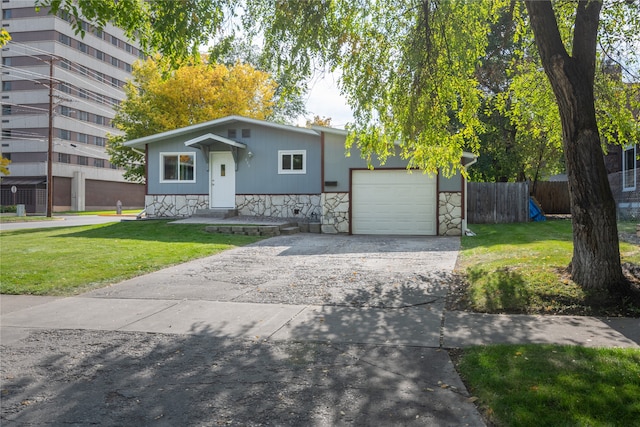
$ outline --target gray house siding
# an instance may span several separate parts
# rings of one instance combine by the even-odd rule
[[[463,183],[462,176],[458,173],[450,177],[446,177],[440,173],[439,178],[439,184],[438,182],[439,191],[444,192],[457,192],[462,191],[462,187]]]
[[[208,194],[209,190],[207,186],[209,181],[208,174],[208,164],[200,150],[185,146],[184,143],[190,137],[180,137],[148,146],[147,182],[148,194]],[[195,153],[195,169],[196,183],[161,183],[160,177],[161,171],[160,157],[161,153],[172,153],[170,152]]]
[[[238,123],[237,135],[242,136],[242,129],[250,129],[251,136],[247,138],[237,137],[232,139],[246,144],[247,148],[238,150],[238,160],[236,176],[236,194],[319,194],[321,190],[320,167],[321,148],[318,136],[288,132],[283,130]],[[148,194],[209,194],[209,167],[208,160],[199,149],[185,146],[184,142],[201,135],[203,130],[149,145],[148,178]],[[161,183],[160,176],[161,171],[160,154],[170,152],[196,152],[196,183]],[[306,174],[278,174],[278,150],[306,150]],[[211,133],[227,137],[229,128],[235,129],[234,125],[209,129]],[[220,143],[216,143],[211,146],[211,151],[229,151],[229,147]],[[252,156],[247,155],[251,152]]]
[[[345,140],[344,136],[325,133],[325,171],[324,178],[325,182],[333,182],[338,185],[325,186],[325,192],[349,192],[350,169],[368,168],[366,160],[361,158],[361,152],[355,145],[345,150]],[[462,191],[462,176],[458,173],[451,177],[439,176],[439,191],[456,192]],[[388,157],[384,165],[381,165],[378,159],[374,158],[372,162],[374,169],[387,168],[391,169],[406,168],[408,161],[399,157],[399,151],[398,149],[396,155],[392,157]],[[349,157],[345,156],[345,153],[349,153]]]
[[[318,135],[309,135],[261,126],[244,126],[245,130],[251,128],[251,137],[234,139],[247,145],[246,150],[239,150],[238,167],[236,175],[236,194],[319,194],[321,190],[321,172],[320,167],[321,147]],[[306,174],[278,174],[278,154],[279,150],[306,150]],[[227,136],[226,130],[222,133],[214,132],[223,136]],[[251,152],[252,156],[247,155]]]
[[[325,171],[324,178],[325,182],[334,182],[338,185],[332,186],[325,186],[325,192],[349,192],[350,169],[354,168],[358,169],[367,168],[367,161],[361,157],[361,152],[355,145],[345,150],[345,137],[340,135],[324,133],[325,154],[324,167]],[[408,162],[398,156],[388,157],[384,165],[380,165],[379,159],[375,158],[372,163],[374,168],[405,168]],[[344,154],[349,153],[348,157]]]

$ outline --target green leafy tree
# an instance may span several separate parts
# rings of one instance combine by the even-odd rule
[[[134,182],[143,182],[145,174],[144,159],[143,153],[124,146],[124,141],[203,122],[229,115],[240,115],[263,120],[272,114],[273,98],[276,86],[268,74],[254,69],[249,65],[239,63],[230,67],[218,64],[212,65],[200,62],[185,65],[174,70],[158,58],[134,64],[133,78],[125,87],[126,98],[117,108],[113,123],[125,135],[109,136],[107,150],[111,162],[125,168],[125,178]]]
[[[531,58],[524,48],[528,42],[522,38],[514,37],[518,28],[516,17],[524,11],[524,3],[511,0],[499,14],[499,18],[491,25],[486,52],[476,72],[477,78],[483,93],[482,105],[479,116],[485,127],[480,137],[478,162],[470,171],[471,179],[477,181],[501,182],[530,180],[534,182],[564,170],[559,121],[553,108],[548,109],[548,103],[553,103],[553,95],[543,72],[531,73]],[[552,116],[533,119],[534,114],[540,115],[550,111]],[[538,129],[539,122],[547,129]],[[540,99],[547,103],[539,103]]]

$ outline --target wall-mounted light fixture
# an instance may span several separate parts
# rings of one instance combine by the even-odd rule
[[[247,157],[250,159],[253,158],[254,154],[252,151],[248,151],[247,153]]]

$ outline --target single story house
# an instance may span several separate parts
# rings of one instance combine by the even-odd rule
[[[370,171],[357,148],[352,147],[348,156],[345,147],[346,131],[327,127],[303,128],[236,116],[230,116],[129,141],[125,145],[145,152],[146,161],[146,187],[145,208],[148,217],[187,217],[202,209],[235,209],[241,215],[290,218],[300,221],[320,222],[322,233],[417,235],[460,235],[466,227],[466,182],[460,174],[450,178],[407,170],[407,162],[398,156],[390,157],[384,165]],[[466,167],[476,160],[473,155],[465,153],[461,160]]]

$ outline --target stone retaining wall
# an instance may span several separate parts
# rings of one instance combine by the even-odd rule
[[[207,209],[209,206],[209,199],[208,195],[145,195],[145,203],[146,215],[151,218],[168,217],[188,217],[194,214],[197,209]]]
[[[321,198],[322,211],[321,222],[321,229],[322,233],[334,234],[339,233],[349,233],[349,193],[322,193]]]
[[[315,221],[319,220],[320,214],[320,195],[236,195],[236,205],[239,215],[282,218],[302,218]]]
[[[462,234],[462,193],[458,192],[441,192],[439,195],[439,235],[444,236],[458,236]]]

